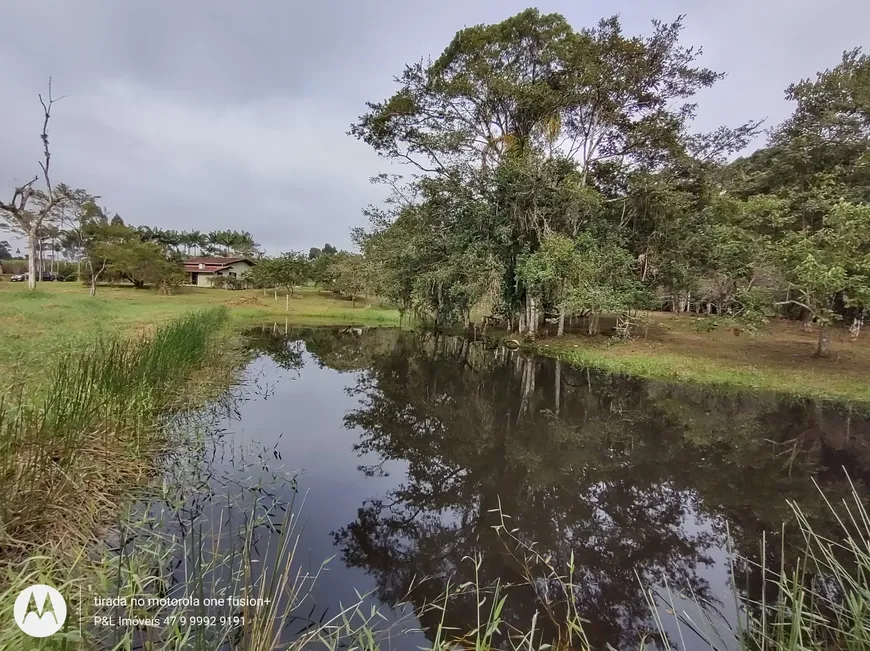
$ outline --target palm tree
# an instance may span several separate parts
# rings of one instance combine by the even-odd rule
[[[236,233],[228,230],[222,231],[214,231],[208,234],[208,239],[209,243],[222,248],[223,256],[229,257],[231,248],[235,242]]]
[[[253,256],[257,248],[257,244],[250,232],[244,231],[236,234],[236,241],[234,244],[234,252],[239,255]]]
[[[189,246],[196,249],[201,256],[205,242],[205,236],[199,230],[195,230],[188,232],[189,240]]]

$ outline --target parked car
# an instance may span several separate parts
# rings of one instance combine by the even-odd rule
[[[28,280],[29,274],[27,273],[23,273],[21,274],[12,275],[11,282],[23,282]],[[43,272],[40,279],[43,281],[56,281],[56,276],[49,272]]]

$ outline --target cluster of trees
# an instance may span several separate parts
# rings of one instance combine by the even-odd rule
[[[80,278],[84,267],[92,295],[101,277],[112,275],[128,280],[139,288],[149,283],[167,291],[184,281],[184,274],[180,262],[183,254],[259,256],[258,246],[249,232],[217,231],[206,234],[195,231],[164,230],[145,226],[133,227],[126,225],[119,215],[110,216],[98,203],[99,196],[62,184],[53,184],[51,178],[51,155],[48,128],[54,104],[61,99],[53,96],[50,79],[47,96],[38,95],[43,112],[43,122],[40,137],[43,147],[43,157],[39,164],[40,172],[29,181],[15,188],[9,202],[0,200],[0,227],[24,238],[28,242],[27,265],[29,287],[33,289],[45,269],[46,251],[50,254],[53,265],[58,254],[77,263]],[[9,257],[12,251],[4,240],[0,257]]]
[[[145,226],[130,226],[116,213],[113,217],[98,202],[99,197],[82,190],[74,190],[60,183],[53,191],[58,200],[54,209],[45,215],[35,233],[35,246],[32,246],[28,268],[45,271],[45,251],[51,251],[51,269],[59,266],[56,255],[75,263],[75,277],[89,283],[91,296],[96,293],[98,283],[107,279],[128,281],[138,288],[150,285],[168,293],[187,279],[182,266],[183,257],[189,254],[258,256],[258,246],[249,232],[220,231],[204,234],[197,231],[175,231]],[[32,288],[40,278],[41,273],[30,274],[29,281]],[[23,235],[23,230],[11,219],[8,225]]]
[[[577,313],[616,313],[649,308],[729,314],[760,321],[779,312],[819,324],[818,354],[827,354],[830,323],[848,317],[858,331],[870,297],[870,59],[859,50],[847,51],[838,65],[785,90],[796,109],[787,121],[769,130],[767,146],[746,158],[732,160],[761,131],[759,121],[699,134],[692,130],[696,93],[724,76],[696,64],[700,51],[680,44],[681,22],[655,22],[650,36],[626,36],[616,16],[577,31],[560,16],[529,9],[498,24],[460,30],[439,58],[408,65],[397,79],[399,90],[385,101],[372,103],[350,130],[384,157],[410,165],[414,173],[406,177],[383,175],[375,179],[393,188],[386,208],[368,208],[371,226],[353,233],[365,257],[366,278],[373,290],[408,310],[428,313],[439,323],[468,321],[472,307],[487,303],[517,331],[533,338],[546,318],[558,322],[561,333],[567,316]]]
[[[181,261],[184,254],[256,256],[261,255],[251,233],[226,230],[210,232],[165,230],[143,226],[135,227],[127,225],[119,215],[112,216],[97,202],[100,197],[81,189],[74,189],[65,184],[52,184],[50,173],[51,156],[48,131],[52,108],[60,98],[53,97],[50,79],[47,97],[39,96],[43,112],[43,127],[40,137],[43,144],[43,158],[39,165],[41,171],[28,182],[15,188],[9,202],[0,201],[0,227],[26,239],[28,245],[27,266],[29,287],[33,289],[45,270],[46,251],[54,268],[58,255],[77,264],[77,277],[89,280],[91,295],[96,294],[97,282],[108,276],[126,279],[137,287],[153,285],[167,292],[185,280]],[[10,245],[4,241],[0,247],[0,257],[11,257]]]
[[[288,307],[290,297],[296,287],[312,283],[340,294],[349,296],[354,306],[357,297],[365,292],[367,287],[363,255],[339,250],[327,243],[323,248],[312,247],[307,255],[298,251],[288,251],[276,257],[263,257],[258,260],[256,265],[240,282],[263,289],[271,288],[277,301],[279,288],[285,290]]]

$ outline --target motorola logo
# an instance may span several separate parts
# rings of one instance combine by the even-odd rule
[[[27,635],[38,638],[43,638],[52,635],[61,629],[67,616],[67,605],[61,594],[55,588],[42,584],[37,584],[24,589],[16,598],[13,611],[16,624]]]

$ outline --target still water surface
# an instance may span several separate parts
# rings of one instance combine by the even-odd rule
[[[736,619],[727,541],[743,559],[761,563],[761,535],[775,535],[792,515],[787,500],[796,500],[821,527],[833,527],[813,478],[832,500],[848,492],[844,469],[861,488],[870,478],[870,422],[854,410],[768,396],[721,392],[610,375],[483,343],[387,329],[314,329],[291,331],[270,327],[251,331],[249,342],[257,357],[248,368],[245,397],[221,422],[222,439],[240,447],[259,445],[268,459],[245,471],[274,495],[304,503],[296,562],[314,572],[326,561],[303,613],[314,621],[356,600],[357,591],[386,606],[409,600],[415,608],[438,600],[448,586],[468,582],[512,584],[503,619],[525,631],[537,611],[539,628],[548,631],[548,602],[555,613],[558,591],[545,570],[495,528],[505,516],[517,540],[534,548],[563,573],[573,558],[573,593],[592,648],[637,648],[640,638],[657,630],[649,604],[649,590],[661,602],[673,600],[678,610],[694,608],[678,595],[691,593],[724,628],[719,647],[734,647],[726,630]],[[446,623],[466,630],[476,625],[475,597],[455,597]],[[735,563],[741,597],[760,598],[758,575],[745,560]],[[686,623],[680,628],[666,615],[663,625],[671,639],[692,649],[708,648]],[[276,465],[297,474],[296,485],[274,486]],[[416,648],[427,642],[419,632],[391,642],[395,647]],[[778,540],[764,561],[775,570],[781,563]],[[438,614],[430,612],[416,624],[434,628]],[[786,549],[798,546],[797,532],[786,535]],[[235,463],[219,456],[209,463],[226,467]]]

